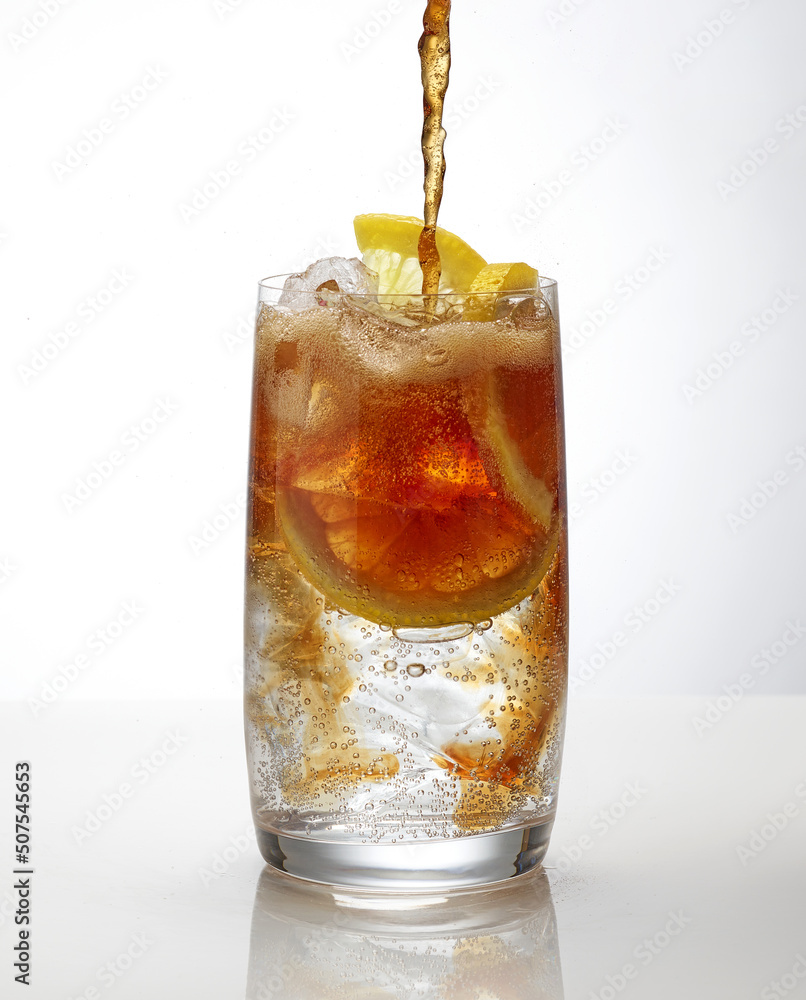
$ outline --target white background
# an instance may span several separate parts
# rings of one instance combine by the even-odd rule
[[[122,1000],[154,996],[243,997],[247,977],[263,975],[261,934],[248,943],[260,859],[253,843],[239,718],[245,482],[254,305],[258,279],[333,253],[353,254],[352,217],[360,211],[420,212],[420,96],[416,49],[424,0],[288,0],[146,0],[5,0],[0,11],[0,272],[2,276],[0,599],[0,700],[0,731],[10,815],[12,762],[32,760],[33,998],[86,998],[109,959],[122,964],[140,933],[152,943],[113,991]],[[611,698],[571,707],[558,820],[547,861],[560,935],[546,959],[561,962],[567,997],[609,997],[612,978],[681,909],[691,921],[624,996],[756,997],[789,975],[803,949],[803,699],[749,696],[804,693],[804,517],[806,475],[792,451],[806,444],[803,380],[805,127],[786,132],[788,114],[806,116],[802,0],[680,0],[672,4],[601,0],[455,0],[444,223],[491,260],[526,260],[559,280],[564,344],[572,557],[572,698]],[[0,939],[4,982],[12,983],[12,820],[1,825]],[[75,491],[116,452],[124,459],[79,503]],[[262,152],[248,159],[242,144],[271,125]],[[754,493],[759,507],[747,523],[729,520]],[[183,210],[207,184],[213,196],[195,215]],[[403,938],[389,969],[418,956]],[[776,304],[755,341],[742,331]],[[99,313],[91,303],[109,284],[119,290]],[[213,180],[232,160],[239,170],[221,190]],[[317,907],[306,917],[315,940],[323,914]],[[102,142],[74,158],[87,133]],[[671,600],[653,604],[665,580]],[[732,342],[745,349],[724,366]],[[526,879],[520,906],[533,906]]]
[[[421,212],[420,170],[415,164],[421,116],[417,53],[422,0],[278,3],[253,0],[42,0],[5,0],[0,18],[3,207],[0,215],[4,360],[0,375],[3,436],[0,609],[3,625],[3,697],[41,700],[57,678],[60,699],[238,698],[240,687],[243,525],[253,313],[258,279],[333,253],[354,254],[351,219],[360,211]],[[803,373],[806,86],[801,65],[806,9],[798,0],[683,0],[674,4],[557,0],[466,3],[457,0],[452,17],[453,62],[448,115],[448,172],[441,221],[491,260],[525,259],[559,281],[563,322],[572,554],[572,673],[575,696],[718,694],[745,673],[754,694],[804,693],[804,641],[787,625],[806,615],[803,518],[806,467],[792,451],[806,444]],[[124,459],[80,503],[69,498],[115,451]],[[754,341],[742,329],[777,303],[762,331]],[[99,313],[91,301],[106,286],[119,290]],[[793,645],[779,645],[764,671],[759,654],[786,635]],[[263,129],[264,149],[252,156],[242,144]],[[753,518],[728,520],[756,492]],[[224,188],[212,180],[233,163],[238,168]],[[673,599],[652,603],[664,580]],[[724,364],[732,341],[743,351]]]

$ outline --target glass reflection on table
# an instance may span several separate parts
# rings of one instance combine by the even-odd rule
[[[305,882],[266,867],[259,878],[253,912],[246,1000],[517,1000],[564,1000],[555,914],[547,877],[542,870],[485,889],[403,894],[364,892]]]

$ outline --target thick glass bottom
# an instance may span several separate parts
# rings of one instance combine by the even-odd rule
[[[257,840],[261,853],[268,864],[291,875],[314,882],[365,889],[413,891],[479,886],[504,881],[533,870],[541,863],[547,850],[554,819],[530,827],[433,842],[378,845],[325,842],[281,835],[257,828]]]

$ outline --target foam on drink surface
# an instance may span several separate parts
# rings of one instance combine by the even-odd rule
[[[405,326],[345,305],[342,309],[312,308],[303,312],[283,314],[265,309],[258,321],[258,351],[276,351],[278,343],[293,344],[301,356],[315,357],[337,374],[342,371],[347,382],[360,371],[362,377],[375,381],[436,383],[506,367],[527,368],[553,364],[556,326],[548,311],[527,325],[504,320],[489,322],[447,321],[424,327]]]

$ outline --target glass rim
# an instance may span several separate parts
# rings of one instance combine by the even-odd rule
[[[459,296],[466,297],[470,295],[479,296],[493,296],[497,297],[501,295],[514,296],[521,295],[526,296],[535,294],[537,289],[533,287],[508,289],[504,291],[493,291],[475,292],[455,290],[436,293],[436,298],[444,300]],[[337,295],[352,298],[366,298],[375,299],[380,296],[386,299],[401,299],[422,298],[427,297],[421,292],[350,292],[341,290],[337,292],[328,291],[328,295]],[[303,272],[289,272],[289,273],[273,275],[260,280],[258,284],[261,291],[283,292],[285,281],[292,276],[297,276]],[[539,275],[539,290],[543,292],[556,289],[558,280]],[[316,294],[315,290],[309,290],[306,294]]]

